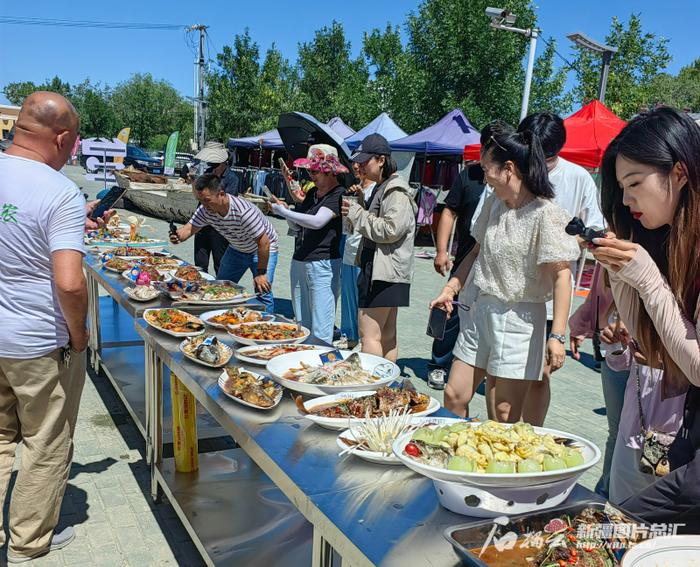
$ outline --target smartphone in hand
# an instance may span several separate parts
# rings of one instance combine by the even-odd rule
[[[91,220],[95,220],[99,218],[106,212],[123,196],[127,189],[125,189],[115,185],[109,191],[99,202],[90,215]]]
[[[436,306],[431,309],[426,334],[431,337],[438,340],[442,340],[444,337],[448,315],[446,311]]]

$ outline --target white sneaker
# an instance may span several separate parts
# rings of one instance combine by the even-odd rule
[[[429,372],[428,379],[428,386],[434,389],[439,390],[443,390],[445,387],[445,385],[447,374],[445,370],[441,368],[437,368]]]
[[[8,563],[16,564],[28,562],[45,555],[52,551],[58,550],[66,547],[75,539],[75,532],[73,528],[69,526],[59,533],[54,533],[52,537],[51,543],[49,548],[35,553],[30,556],[21,555],[8,551],[7,556]]]

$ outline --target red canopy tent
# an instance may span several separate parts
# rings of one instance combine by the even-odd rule
[[[571,116],[564,120],[567,136],[566,142],[560,154],[565,159],[589,169],[597,168],[600,164],[604,152],[608,145],[627,123],[618,117],[597,100],[593,100]],[[479,160],[480,144],[465,145],[464,160]]]

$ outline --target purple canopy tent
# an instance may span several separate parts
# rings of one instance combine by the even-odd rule
[[[259,148],[279,150],[284,148],[281,138],[276,128],[258,135],[239,138],[230,138],[227,144],[228,148],[242,147],[247,148]]]

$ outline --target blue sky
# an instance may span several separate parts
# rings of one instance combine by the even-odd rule
[[[174,0],[99,2],[84,0],[35,0],[31,2],[1,2],[0,16],[16,16],[104,21],[187,24],[200,23],[209,25],[211,58],[226,44],[231,44],[234,35],[247,27],[263,52],[274,42],[287,58],[295,59],[298,43],[311,40],[314,31],[335,19],[342,22],[355,53],[359,52],[363,32],[389,23],[402,25],[407,13],[416,9],[420,2],[416,0],[352,0],[335,9],[340,3],[287,2],[279,0],[252,1],[232,0],[201,0],[197,2]],[[87,78],[112,85],[129,78],[133,72],[150,72],[157,78],[168,80],[184,95],[191,95],[193,87],[193,56],[185,41],[185,33],[178,31],[135,31],[12,25],[0,24],[2,43],[0,50],[0,88],[9,82],[27,80],[38,82],[56,75],[73,84]],[[539,25],[545,36],[558,39],[558,51],[568,58],[571,54],[566,34],[578,30],[603,41],[613,15],[626,20],[631,12],[641,13],[644,28],[670,40],[669,49],[674,58],[668,70],[674,73],[700,55],[697,40],[697,17],[699,12],[697,0],[667,0],[662,3],[649,0],[589,0],[582,2],[563,0],[540,0],[536,5]],[[540,41],[538,53],[545,47]],[[0,93],[0,102],[7,102]]]

